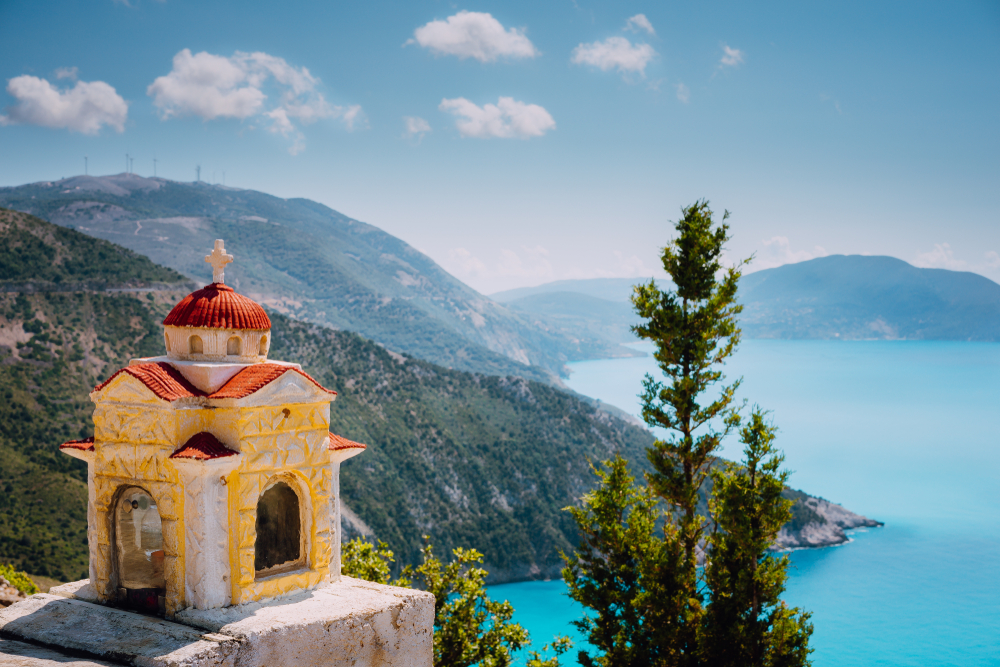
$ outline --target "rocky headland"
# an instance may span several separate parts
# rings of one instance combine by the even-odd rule
[[[780,550],[834,546],[848,542],[849,538],[845,531],[865,527],[878,527],[885,524],[850,511],[838,504],[794,490],[787,490],[783,496],[796,501],[792,508],[792,520],[781,529],[776,540],[776,549]]]

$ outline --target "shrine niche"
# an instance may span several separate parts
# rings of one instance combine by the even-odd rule
[[[224,267],[233,260],[218,240],[206,261],[213,266],[213,282],[182,299],[163,321],[166,356],[135,359],[94,389],[94,437],[62,444],[61,450],[88,463],[88,540],[90,552],[90,582],[100,602],[169,617],[185,608],[212,609],[272,598],[340,579],[339,464],[366,447],[329,433],[330,403],[337,397],[294,363],[270,361],[271,323],[263,307],[224,284]]]
[[[301,564],[304,551],[303,547],[300,503],[299,496],[286,481],[276,480],[262,492],[257,505],[257,514],[255,552],[255,570],[258,577],[265,576],[285,570],[294,569]]]
[[[164,559],[162,525],[155,502],[147,492],[137,487],[126,487],[120,493],[119,500],[115,504],[115,518],[113,523],[116,576],[120,589],[119,597],[125,605],[148,613],[162,613],[165,601]]]

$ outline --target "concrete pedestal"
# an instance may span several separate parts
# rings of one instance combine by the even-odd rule
[[[138,667],[281,667],[431,667],[433,659],[433,631],[434,597],[428,593],[342,577],[340,581],[279,599],[212,610],[183,609],[170,621],[103,606],[88,601],[94,594],[87,580],[62,586],[0,610],[0,665],[24,667],[131,665]]]

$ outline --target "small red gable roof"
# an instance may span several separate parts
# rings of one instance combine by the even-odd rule
[[[338,435],[329,432],[329,443],[328,448],[330,451],[334,451],[348,449],[367,449],[367,445],[348,440]]]
[[[100,391],[110,384],[118,375],[125,373],[139,380],[159,398],[171,402],[182,398],[203,397],[211,399],[239,399],[252,395],[287,372],[294,372],[306,378],[322,391],[334,396],[337,392],[325,388],[309,375],[295,367],[272,363],[255,364],[247,367],[237,373],[218,390],[211,394],[206,394],[194,386],[179,372],[167,362],[146,362],[128,366],[118,371],[107,380],[96,387],[94,391]]]
[[[117,377],[122,374],[127,374],[139,380],[159,398],[169,401],[205,395],[204,393],[189,383],[187,379],[169,364],[165,362],[147,362],[128,366],[117,371],[109,379],[95,387],[94,391],[100,391],[106,387]]]
[[[312,382],[318,388],[322,391],[332,395],[336,395],[335,391],[327,389],[306,373],[296,368],[274,363],[263,363],[250,366],[235,375],[224,385],[208,397],[214,399],[229,398],[238,399],[251,395],[287,372],[295,372]]]
[[[200,432],[193,436],[181,447],[170,456],[171,459],[209,460],[234,456],[239,453],[228,448],[209,432]]]
[[[67,449],[72,449],[82,451],[95,451],[94,436],[78,440],[71,440],[60,445],[60,450]]]
[[[213,283],[188,295],[175,306],[162,323],[167,326],[254,330],[270,330],[271,324],[268,316],[262,307],[251,299],[237,293],[230,287],[220,283]]]

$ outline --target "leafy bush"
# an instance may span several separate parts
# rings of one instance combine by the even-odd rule
[[[452,563],[445,564],[433,554],[433,546],[427,541],[422,551],[422,563],[415,568],[407,565],[393,585],[409,586],[412,578],[417,579],[418,587],[435,595],[434,640],[434,667],[467,667],[474,665],[485,667],[506,667],[512,663],[513,652],[529,644],[529,633],[519,624],[510,622],[515,609],[508,601],[498,602],[488,598],[485,586],[487,571],[477,565],[482,563],[483,555],[474,549],[454,548]],[[344,544],[342,554],[342,574],[388,585],[394,554],[384,542],[370,543],[358,537]],[[571,647],[570,639],[558,636],[553,643],[544,647],[543,651],[553,650],[555,656],[544,660],[535,650],[529,653],[528,667],[559,667],[558,657]]]
[[[39,589],[31,579],[24,573],[16,570],[9,564],[0,563],[0,576],[7,580],[9,584],[25,595],[32,595],[38,593]]]
[[[342,574],[356,578],[377,583],[404,587],[408,587],[412,581],[405,575],[391,582],[391,563],[395,562],[393,553],[384,542],[378,539],[377,544],[373,544],[360,538],[355,538],[343,544],[342,551]]]

